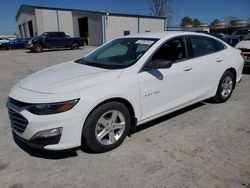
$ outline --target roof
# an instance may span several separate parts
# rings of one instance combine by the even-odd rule
[[[188,35],[205,36],[217,39],[216,37],[212,36],[207,34],[194,32],[186,31],[166,31],[162,32],[149,32],[141,33],[130,35],[125,36],[125,37],[130,38],[130,37],[133,38],[150,38],[165,39],[178,36]]]
[[[131,17],[136,17],[149,18],[162,19],[166,19],[166,17],[156,16],[145,15],[133,14],[117,13],[112,12],[96,11],[87,10],[75,9],[62,8],[50,7],[38,6],[22,4],[19,9],[17,13],[15,18],[17,19],[17,18],[20,14],[23,8],[28,8],[41,9],[52,10],[56,10],[73,11],[81,11],[91,13],[106,15],[120,16]]]

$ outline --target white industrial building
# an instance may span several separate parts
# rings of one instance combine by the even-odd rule
[[[100,45],[107,41],[120,36],[131,34],[146,32],[164,31],[166,27],[165,17],[148,16],[125,14],[90,11],[73,9],[55,8],[45,7],[26,5],[21,5],[21,6],[16,16],[16,19],[21,38],[22,37],[33,37],[39,35],[44,32],[53,31],[64,31],[68,35],[74,37],[79,37],[88,38],[89,45]]]

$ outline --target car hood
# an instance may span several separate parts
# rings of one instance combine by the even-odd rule
[[[234,47],[241,49],[250,49],[250,40],[244,40],[240,42]]]
[[[29,76],[24,79],[19,83],[19,87],[36,92],[43,93],[53,93],[72,92],[77,91],[106,82],[108,82],[118,78],[120,75],[122,70],[112,70],[95,67],[79,64],[72,61],[68,62],[54,66],[48,68],[40,71]]]

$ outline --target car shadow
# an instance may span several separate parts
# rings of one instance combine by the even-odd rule
[[[26,144],[22,142],[13,136],[13,138],[15,142],[20,148],[31,156],[39,158],[48,159],[56,160],[68,158],[74,157],[78,156],[76,147],[75,149],[60,151],[51,151],[39,149],[35,149],[30,147]]]
[[[187,112],[200,107],[205,105],[205,102],[200,102],[195,104],[179,110],[163,116],[148,122],[140,125],[136,127],[136,131],[132,133],[133,134],[131,135],[136,134],[142,131],[158,124],[171,119],[183,114]]]
[[[43,51],[39,53],[49,52],[63,51],[69,51],[73,49],[70,48],[57,48],[53,49],[43,49]],[[25,52],[28,53],[35,53],[37,52],[32,52],[29,50]],[[83,47],[81,47],[77,50],[79,50],[83,49]]]

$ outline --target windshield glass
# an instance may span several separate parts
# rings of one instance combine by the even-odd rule
[[[250,34],[249,34],[243,39],[246,40],[250,40]]]
[[[109,69],[119,69],[128,67],[132,65],[137,62],[140,58],[158,39],[146,38],[122,38],[111,41],[93,52],[86,57],[75,61],[77,63]]]
[[[43,34],[39,35],[39,37],[43,38],[44,37],[48,34],[46,33],[41,33]]]

